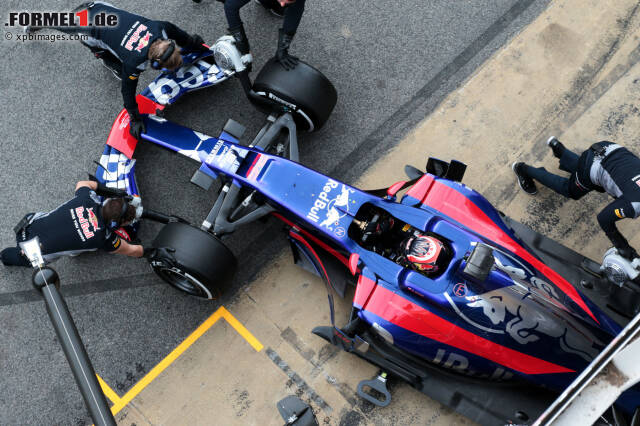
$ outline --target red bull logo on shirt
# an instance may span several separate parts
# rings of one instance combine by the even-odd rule
[[[149,38],[153,35],[149,32],[144,35],[141,41],[141,34],[149,28],[145,24],[140,24],[131,35],[126,42],[124,47],[131,52],[134,48],[134,44],[138,43],[136,47],[136,51],[140,51],[148,44]],[[135,28],[135,23],[134,25],[132,28]]]
[[[149,40],[152,34],[149,32],[147,32],[139,41],[137,47],[134,49],[139,52],[145,47],[149,44]]]
[[[98,220],[96,215],[93,211],[93,208],[88,208],[90,209],[87,209],[88,216],[88,220],[91,225],[92,226],[94,231],[99,229],[99,225]]]
[[[88,218],[84,214],[85,208],[81,206],[71,210],[72,216],[74,220],[74,224],[77,230],[80,237],[83,242],[95,236],[94,232],[98,229],[98,223],[97,218],[92,208],[86,209]]]

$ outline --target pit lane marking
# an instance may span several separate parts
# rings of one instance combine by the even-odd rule
[[[310,386],[303,380],[301,376],[290,367],[287,362],[282,359],[276,351],[269,347],[265,352],[266,354],[276,366],[282,370],[291,381],[301,392],[305,394],[326,413],[330,415],[334,409]]]
[[[245,340],[256,352],[260,352],[264,347],[260,341],[256,338],[232,315],[221,305],[217,310],[194,331],[178,346],[152,369],[128,391],[121,398],[98,374],[97,376],[101,387],[106,397],[110,399],[113,403],[111,407],[112,414],[115,415],[119,412],[127,405],[146,387],[168,367],[222,317],[236,332],[242,336]]]

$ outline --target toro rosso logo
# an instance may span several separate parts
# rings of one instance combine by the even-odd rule
[[[326,217],[319,224],[320,227],[325,227],[332,232],[334,225],[338,225],[341,218],[345,216],[348,211],[349,198],[349,194],[355,192],[342,183],[341,193],[330,199],[329,194],[341,184],[331,179],[329,179],[314,202],[306,217],[315,223],[318,223],[321,217],[320,215],[324,213]]]

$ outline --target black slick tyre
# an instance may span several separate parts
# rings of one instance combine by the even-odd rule
[[[293,115],[298,129],[306,131],[314,131],[320,129],[327,121],[337,102],[337,92],[330,80],[318,70],[310,65],[302,61],[292,70],[287,71],[272,57],[261,69],[254,82],[253,89],[256,93],[289,107],[295,111]]]
[[[151,260],[151,265],[155,272],[165,281],[174,287],[191,295],[207,299],[217,299],[229,285],[237,267],[237,260],[231,251],[216,237],[188,224],[176,222],[170,223],[163,227],[156,237],[153,243],[154,247],[170,247],[174,249],[175,264],[169,265],[165,263]]]

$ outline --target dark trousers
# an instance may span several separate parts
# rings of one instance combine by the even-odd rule
[[[99,47],[93,46],[83,41],[80,42],[91,51],[95,56],[95,57],[100,59],[110,68],[119,71],[122,69],[122,61],[118,58],[110,51]],[[76,26],[74,27],[55,27],[54,29],[67,34],[84,34],[95,39],[95,35],[94,27],[82,27]],[[97,13],[101,11],[101,4],[97,4],[89,9]],[[90,3],[84,3],[76,8],[75,10],[80,10],[86,7]]]
[[[284,10],[284,14],[283,29],[286,34],[295,34],[301,20],[305,6],[305,0],[297,0],[297,1],[286,6]],[[224,7],[229,28],[236,28],[243,24],[242,23],[239,12],[240,8],[247,4],[251,0],[226,0]],[[275,0],[262,0],[262,3],[268,6],[272,5],[279,6],[279,3]]]
[[[579,155],[565,148],[561,154],[559,168],[564,171],[570,173],[569,179],[549,172],[543,167],[533,167],[525,164],[523,168],[524,172],[530,177],[563,196],[577,200],[589,192],[594,189],[589,178],[589,171],[593,162],[593,152],[588,150]]]

